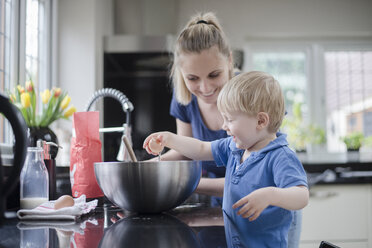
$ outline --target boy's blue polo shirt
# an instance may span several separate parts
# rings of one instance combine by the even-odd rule
[[[252,152],[250,156],[242,163],[240,163],[244,150],[236,148],[235,143],[231,137],[214,141],[211,144],[212,151],[215,161],[218,166],[226,166],[226,171],[223,204],[223,208],[227,240],[231,242],[232,247],[239,245],[239,244],[247,247],[287,247],[288,232],[292,218],[292,212],[282,208],[271,206],[267,207],[255,221],[250,221],[246,218],[237,215],[238,209],[233,210],[232,205],[239,200],[257,189],[272,186],[282,188],[286,188],[299,185],[307,186],[307,181],[306,174],[301,163],[298,159],[293,151],[289,149],[285,134],[277,133],[277,138],[262,149],[256,152]]]

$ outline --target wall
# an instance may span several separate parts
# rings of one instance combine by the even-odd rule
[[[314,0],[310,1],[288,0],[234,0],[230,1],[216,0],[189,0],[189,1],[179,1],[179,23],[185,23],[191,14],[201,10],[211,10],[216,12],[222,23],[234,47],[241,47],[245,40],[255,37],[302,37],[357,36],[372,36],[372,1],[368,0]]]
[[[314,0],[310,1],[302,0],[233,0],[229,1],[221,0],[190,0],[186,1],[164,0],[157,1],[145,0],[115,0],[115,33],[120,34],[128,33],[145,34],[162,34],[171,33],[176,34],[186,23],[190,16],[200,11],[211,11],[216,12],[234,48],[241,48],[247,39],[267,37],[335,37],[372,36],[372,0]]]
[[[112,9],[111,0],[60,0],[58,3],[58,51],[58,84],[64,89],[68,91],[73,103],[77,108],[78,111],[83,111],[88,101],[98,87],[102,85],[103,73],[103,41],[102,36],[113,34]]]
[[[114,0],[114,14],[115,18],[114,29],[115,34],[131,34],[154,35],[164,35],[174,33],[177,31],[176,27],[178,14],[177,12],[178,2],[174,0]]]

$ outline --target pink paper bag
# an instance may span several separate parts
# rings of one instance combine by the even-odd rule
[[[95,111],[90,112],[75,112],[73,116],[73,124],[70,155],[70,178],[73,198],[79,197],[83,194],[85,194],[87,198],[98,198],[104,195],[97,182],[94,171],[94,162],[102,162],[101,147],[101,142],[99,136],[99,112]]]

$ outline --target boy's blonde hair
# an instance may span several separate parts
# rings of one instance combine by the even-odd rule
[[[185,53],[199,53],[214,46],[217,46],[219,52],[228,59],[233,59],[231,51],[224,33],[214,13],[209,12],[207,13],[200,13],[192,17],[180,34],[175,45],[174,59],[171,71],[171,75],[176,98],[179,103],[186,105],[191,101],[191,94],[186,85],[182,75],[178,67],[180,54]],[[232,67],[229,75],[231,79],[233,75],[233,70]]]
[[[257,71],[253,71],[251,72],[243,73],[231,79],[222,89],[218,97],[217,103],[218,109],[222,112],[230,113],[233,112],[244,112],[251,116],[255,116],[260,112],[264,112],[268,114],[269,118],[269,124],[268,128],[269,132],[278,132],[285,114],[285,108],[284,97],[279,83],[270,75],[266,73]]]

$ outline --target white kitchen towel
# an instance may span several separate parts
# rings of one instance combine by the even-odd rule
[[[18,218],[22,220],[75,220],[81,216],[81,215],[86,214],[95,209],[96,205],[97,207],[98,200],[94,200],[86,203],[86,195],[82,195],[78,198],[74,199],[74,206],[62,208],[55,211],[54,207],[55,201],[48,201],[33,209],[22,209],[17,212]]]
[[[86,227],[86,223],[90,223],[96,226],[98,225],[98,221],[95,219],[87,219],[89,220],[80,221],[78,222],[70,220],[66,221],[54,220],[45,220],[25,221],[21,221],[17,224],[17,228],[21,230],[29,230],[47,228],[52,228],[58,231],[63,231],[67,232],[71,231],[75,233],[84,234],[84,231]]]

